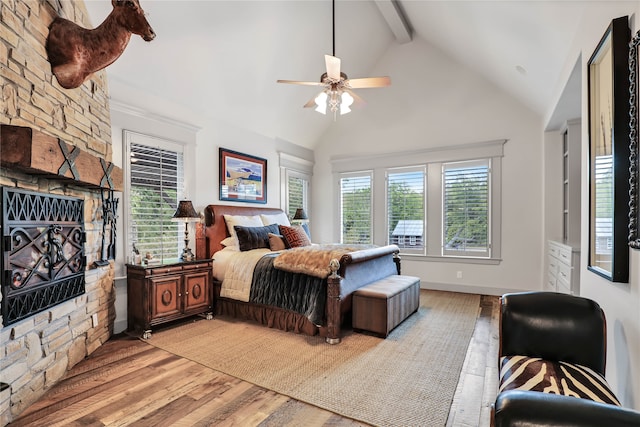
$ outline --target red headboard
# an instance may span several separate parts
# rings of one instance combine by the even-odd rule
[[[246,215],[275,214],[283,212],[281,208],[276,208],[249,206],[214,205],[208,205],[205,209],[205,229],[207,253],[207,258],[211,258],[213,254],[224,247],[219,243],[229,235],[223,215]]]

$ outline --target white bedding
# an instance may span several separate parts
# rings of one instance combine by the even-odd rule
[[[221,250],[215,253],[213,257],[213,271],[212,271],[214,279],[218,281],[223,281],[226,272],[227,266],[231,257],[239,252],[239,248],[235,247],[226,247]]]
[[[220,296],[246,302],[249,301],[252,279],[255,266],[260,259],[266,254],[272,251],[267,248],[257,249],[242,252],[238,251],[228,251],[232,256],[224,255],[223,257],[225,265],[224,277],[222,283]],[[224,249],[214,254],[214,259],[220,252],[224,252]],[[216,270],[215,264],[213,269]]]

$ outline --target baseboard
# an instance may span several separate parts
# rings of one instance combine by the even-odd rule
[[[523,292],[528,290],[521,289],[495,288],[482,286],[468,285],[445,283],[429,282],[421,281],[421,288],[425,289],[447,291],[456,292],[500,296],[506,293],[519,292]]]

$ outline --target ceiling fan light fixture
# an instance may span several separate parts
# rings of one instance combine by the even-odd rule
[[[343,115],[348,113],[352,111],[349,107],[353,104],[354,100],[354,98],[347,92],[343,92],[341,96],[340,110],[340,114]]]
[[[325,55],[325,61],[326,71],[320,77],[320,82],[285,80],[277,80],[278,83],[282,83],[315,86],[319,86],[323,87],[322,92],[304,104],[303,108],[313,108],[321,114],[326,115],[328,108],[333,114],[335,120],[338,112],[342,115],[349,113],[353,104],[360,105],[365,103],[352,89],[385,87],[391,84],[390,77],[372,77],[353,79],[350,80],[346,74],[341,71],[341,59],[335,56],[335,0],[332,0],[332,18],[333,30],[332,34],[333,46],[333,55]]]
[[[324,91],[317,95],[315,99],[316,106],[317,106],[315,110],[316,111],[324,115],[326,115],[327,104],[328,104],[327,100],[328,96],[326,92]]]

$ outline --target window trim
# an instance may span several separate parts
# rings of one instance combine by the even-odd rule
[[[123,236],[125,255],[126,259],[131,253],[133,243],[130,236],[132,225],[130,214],[131,188],[131,144],[133,143],[182,153],[184,169],[182,179],[183,181],[182,192],[178,194],[178,201],[186,196],[185,182],[186,180],[186,144],[134,131],[122,129],[123,149],[123,174],[124,186],[123,223],[124,229]],[[178,255],[182,251],[184,244],[184,228],[178,227],[177,237],[178,251]]]
[[[440,244],[442,256],[449,257],[480,258],[491,258],[492,250],[492,212],[493,208],[492,201],[492,158],[484,158],[465,161],[447,162],[443,162],[441,166],[442,184],[441,182],[442,198],[442,204],[441,202],[442,214],[441,240]],[[488,200],[487,225],[488,230],[487,237],[487,250],[482,252],[483,255],[475,255],[470,251],[456,251],[445,248],[445,222],[446,212],[444,201],[445,188],[444,177],[447,165],[459,165],[466,164],[470,166],[474,164],[487,167],[487,176],[488,192],[487,196]]]
[[[342,179],[352,177],[359,177],[368,176],[370,179],[370,206],[371,216],[369,232],[372,241],[367,243],[375,243],[375,196],[376,186],[374,180],[374,171],[370,170],[360,170],[362,171],[357,171],[342,173],[337,176],[338,201],[336,205],[337,207],[338,219],[337,221],[338,227],[335,227],[337,235],[335,241],[343,243],[342,203],[342,187],[341,183]]]
[[[407,172],[422,172],[423,194],[422,192],[423,200],[423,249],[413,249],[405,247],[400,247],[400,255],[409,255],[426,256],[427,252],[428,240],[427,207],[428,191],[428,165],[424,165],[386,168],[384,171],[385,177],[385,214],[386,244],[390,244],[390,235],[392,231],[389,228],[389,175]],[[412,237],[415,245],[415,236],[408,236],[409,243]]]
[[[314,162],[280,151],[278,151],[280,171],[280,207],[285,213],[289,213],[289,190],[288,186],[290,177],[296,177],[307,181],[307,185],[306,192],[303,196],[303,207],[309,216],[311,212],[312,188],[312,179]]]

